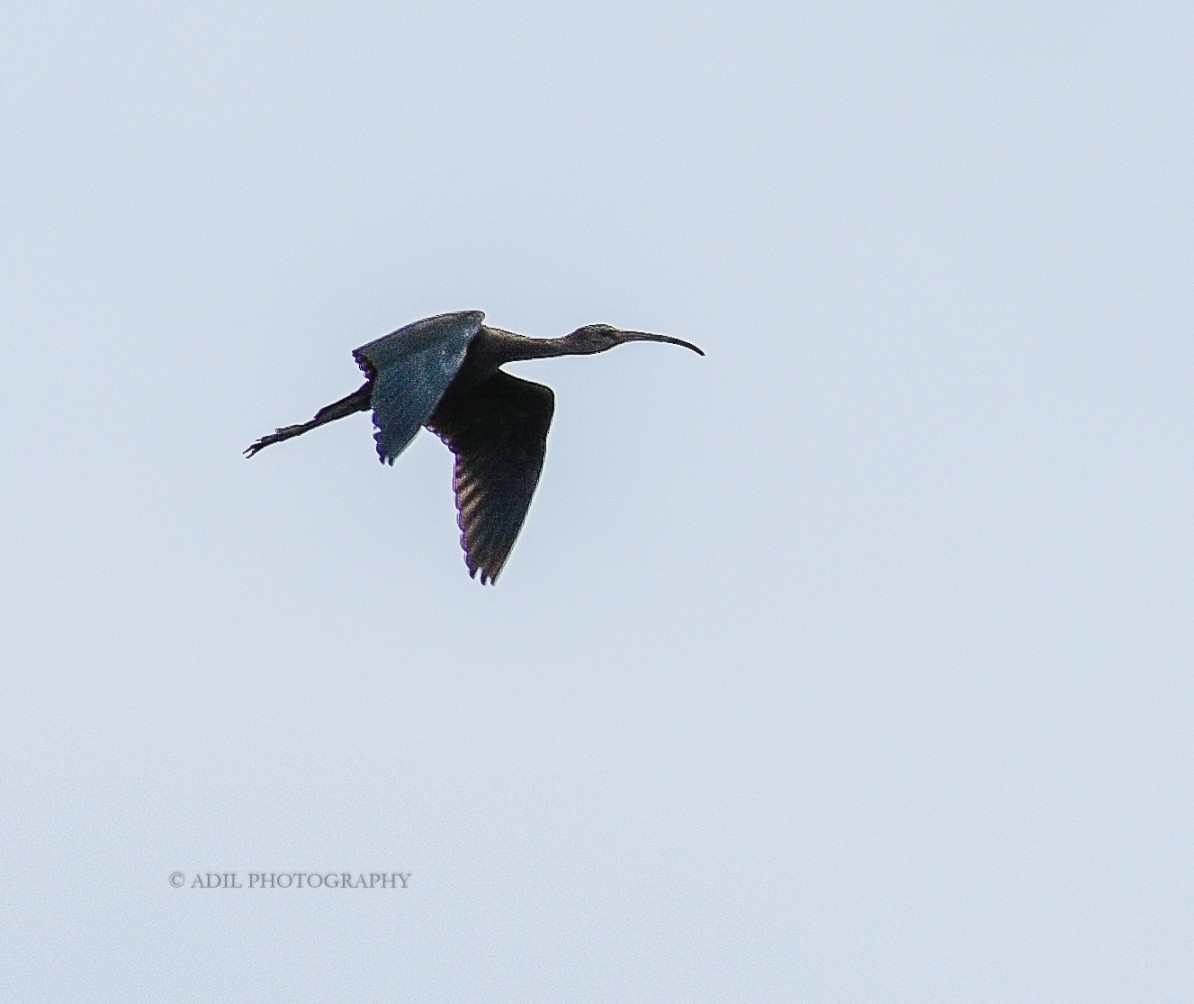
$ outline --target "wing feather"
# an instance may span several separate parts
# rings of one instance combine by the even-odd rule
[[[543,467],[548,431],[554,409],[554,394],[548,387],[499,372],[471,390],[444,398],[427,425],[456,455],[454,484],[462,546],[471,576],[479,574],[483,584],[495,581],[506,561],[524,521]]]
[[[484,315],[477,310],[440,315],[415,322],[356,349],[353,354],[360,367],[373,381],[371,400],[377,452],[381,461],[392,464],[431,416],[459,370],[469,345],[479,332]]]

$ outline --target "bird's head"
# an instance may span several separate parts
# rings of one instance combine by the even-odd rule
[[[576,353],[597,353],[605,351],[625,342],[636,341],[649,341],[669,343],[685,347],[703,356],[703,351],[692,343],[670,336],[638,331],[620,329],[608,324],[599,323],[582,326],[565,337]]]

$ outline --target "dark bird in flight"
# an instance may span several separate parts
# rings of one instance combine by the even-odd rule
[[[250,445],[244,452],[249,458],[265,447],[358,412],[372,410],[377,452],[381,461],[392,464],[423,425],[438,436],[455,455],[454,487],[462,545],[468,570],[484,584],[496,581],[523,523],[540,475],[555,401],[551,388],[504,373],[500,367],[509,362],[558,356],[595,354],[629,341],[667,342],[704,354],[696,345],[670,336],[620,329],[604,324],[587,325],[559,338],[535,339],[483,324],[483,312],[468,311],[444,314],[414,322],[355,350],[353,356],[366,377],[363,387],[318,411],[311,421],[281,428]]]

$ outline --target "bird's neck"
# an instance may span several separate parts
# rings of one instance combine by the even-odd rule
[[[584,353],[584,349],[579,348],[568,336],[553,338],[532,338],[512,332],[490,328],[500,341],[503,361],[511,362]]]

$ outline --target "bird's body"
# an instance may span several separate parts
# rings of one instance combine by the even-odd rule
[[[438,435],[456,456],[454,483],[462,545],[471,576],[480,572],[481,583],[493,582],[502,569],[523,522],[541,472],[555,396],[548,387],[507,374],[499,368],[509,362],[554,356],[599,353],[627,341],[658,341],[681,345],[704,355],[695,345],[669,336],[617,329],[607,325],[588,325],[560,338],[536,339],[484,325],[481,311],[467,311],[440,315],[412,323],[355,350],[353,355],[367,379],[362,388],[319,411],[310,422],[282,428],[258,440],[244,452],[249,456],[268,446],[356,412],[372,410],[378,458],[391,465],[423,426]]]

